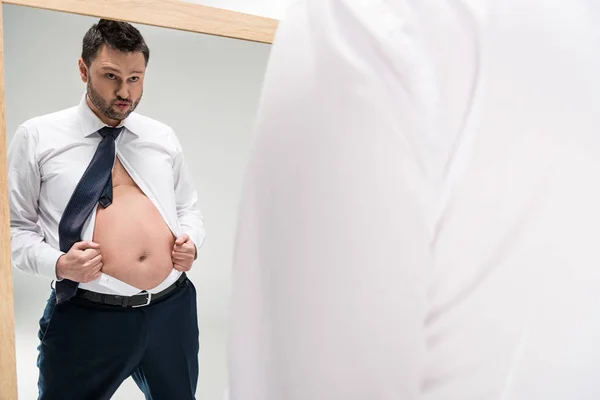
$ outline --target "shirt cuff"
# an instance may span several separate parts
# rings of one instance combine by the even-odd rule
[[[190,230],[183,228],[182,231],[189,236],[190,240],[193,242],[196,247],[196,254],[195,259],[197,259],[198,254],[203,244],[205,235],[203,231]]]
[[[56,265],[59,257],[65,253],[60,251],[49,246],[48,246],[41,250],[37,257],[37,269],[38,275],[54,280],[58,281],[62,280],[57,278],[56,271]]]

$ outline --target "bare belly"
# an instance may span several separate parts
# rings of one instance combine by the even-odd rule
[[[169,228],[152,202],[136,186],[125,185],[113,187],[113,202],[108,208],[98,207],[93,237],[94,242],[98,243],[103,260],[103,272],[111,276],[142,290],[147,290],[157,286],[171,273],[173,266],[171,255],[175,239]]]

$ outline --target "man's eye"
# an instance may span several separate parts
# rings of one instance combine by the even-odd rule
[[[129,79],[133,82],[137,82],[139,79],[139,77],[132,77]]]
[[[109,79],[114,79],[117,77],[113,74],[108,73],[107,75],[106,73],[106,77]]]

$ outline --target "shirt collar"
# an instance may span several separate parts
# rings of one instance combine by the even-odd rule
[[[78,112],[81,129],[82,134],[87,137],[95,133],[99,130],[107,125],[101,120],[98,117],[91,109],[87,103],[86,98],[86,94],[84,93],[78,106]],[[137,136],[138,133],[133,120],[129,117],[119,123],[118,127],[124,127],[130,132]]]

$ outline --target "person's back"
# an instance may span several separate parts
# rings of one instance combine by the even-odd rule
[[[297,1],[282,24],[272,52],[242,204],[235,261],[231,339],[231,391],[233,400],[493,399],[512,400],[594,399],[600,397],[595,361],[600,359],[600,312],[600,254],[597,250],[600,193],[595,184],[600,178],[600,127],[595,108],[600,102],[600,9],[588,1],[553,2],[539,0],[420,2],[386,2],[369,6],[352,1]]]

